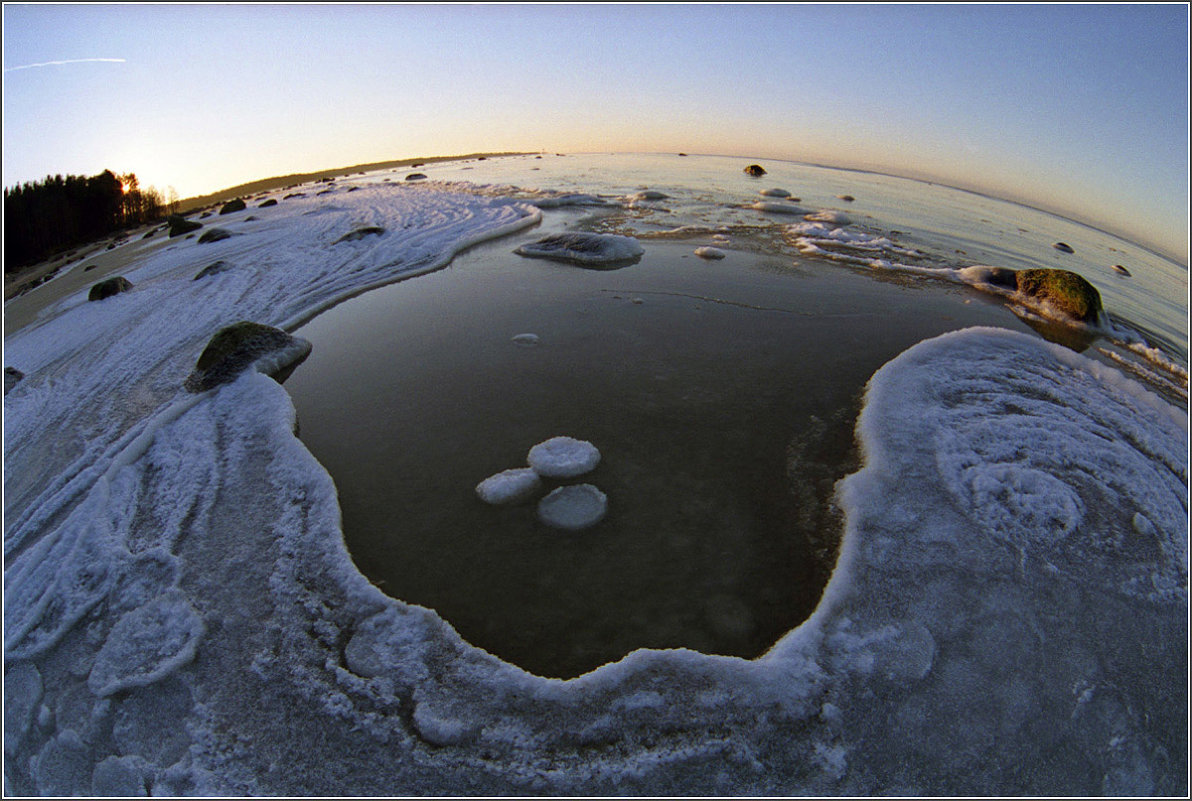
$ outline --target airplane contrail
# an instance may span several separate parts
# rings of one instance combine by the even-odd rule
[[[103,62],[116,63],[125,63],[127,59],[119,58],[84,58],[80,59],[59,60],[18,66],[14,67],[4,68],[3,72],[7,73],[14,71],[51,66],[81,63]]]

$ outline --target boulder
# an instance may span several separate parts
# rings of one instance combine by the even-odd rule
[[[1071,271],[1051,268],[1018,270],[1015,277],[1017,291],[1033,299],[1044,302],[1067,316],[1082,322],[1096,322],[1102,310],[1101,298],[1097,289],[1083,277]]]
[[[422,180],[427,178],[426,174],[418,173],[409,173],[405,178],[406,181]]]
[[[837,198],[845,202],[850,202],[850,203],[855,201],[855,197],[847,194],[837,195]]]
[[[201,244],[219,241],[230,237],[231,233],[225,229],[215,228],[211,228],[198,238],[198,242]]]
[[[766,174],[766,170],[759,165],[755,164],[751,164],[744,169],[744,172],[753,177],[760,177]]]
[[[637,262],[644,253],[644,249],[635,238],[621,235],[571,232],[551,235],[521,246],[514,251],[518,255],[569,262],[596,269],[616,269]]]
[[[385,232],[384,228],[377,226],[363,226],[352,231],[342,236],[332,244],[336,244],[346,241],[353,241],[361,239],[369,235],[379,235]]]
[[[283,199],[287,199],[304,197],[305,195],[304,193],[299,192],[295,193],[291,193],[284,196]]]
[[[83,270],[84,272],[99,268],[97,264],[89,264],[91,265],[86,265]]]
[[[167,220],[169,228],[169,238],[173,238],[185,234],[189,233],[202,227],[202,224],[195,221],[188,220],[179,215],[170,215]]]
[[[259,208],[263,208],[275,206],[279,203],[277,200],[272,198],[262,202],[259,206]]]
[[[100,301],[118,294],[131,290],[134,285],[122,276],[114,276],[97,283],[90,288],[88,296],[88,301]]]
[[[1066,243],[1062,242],[1057,242],[1053,244],[1053,248],[1062,252],[1070,254],[1074,253],[1074,249]]]
[[[11,366],[4,367],[4,394],[7,395],[12,388],[20,381],[24,378],[24,374],[17,369]]]
[[[244,210],[246,207],[246,203],[241,199],[237,198],[224,204],[220,209],[219,214],[222,215],[236,212]]]
[[[1111,266],[1113,270],[1123,276],[1130,277],[1131,275],[1130,271],[1124,266],[1119,264],[1115,264]]]
[[[211,338],[184,384],[186,390],[193,393],[203,392],[233,380],[251,366],[281,382],[309,355],[312,346],[309,342],[267,325],[246,321],[242,321],[221,329]]]

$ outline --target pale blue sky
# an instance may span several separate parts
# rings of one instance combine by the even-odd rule
[[[9,5],[4,5],[3,168],[5,186],[55,173],[94,174],[105,168],[136,172],[143,182],[191,196],[272,175],[401,158],[483,151],[684,151],[813,161],[927,177],[1033,203],[1116,229],[1187,259],[1188,171],[1188,10],[1184,4],[1132,5],[371,5]]]

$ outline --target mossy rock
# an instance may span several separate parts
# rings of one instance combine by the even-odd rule
[[[744,172],[753,177],[760,177],[766,174],[766,170],[759,165],[755,164],[752,164],[744,169]]]
[[[171,215],[167,220],[169,228],[169,238],[173,238],[182,235],[187,234],[202,227],[202,224],[196,221],[188,220],[179,215]]]
[[[1082,322],[1096,322],[1102,310],[1101,298],[1097,289],[1083,277],[1071,271],[1051,268],[1019,270],[1016,275],[1016,289],[1027,296],[1046,303],[1069,317]]]
[[[356,229],[342,236],[332,244],[336,244],[346,241],[353,241],[361,239],[369,235],[379,235],[385,232],[384,228],[377,226],[366,226]]]
[[[220,209],[219,214],[222,215],[236,212],[244,210],[246,207],[246,203],[241,199],[237,198],[224,204]]]
[[[203,392],[233,380],[246,370],[252,367],[281,381],[311,352],[310,342],[273,327],[248,321],[242,321],[221,329],[214,334],[197,361],[194,369],[184,383],[185,390],[194,393]]]
[[[198,238],[198,243],[202,244],[224,240],[231,237],[231,233],[225,229],[213,228],[208,230]]]
[[[121,276],[115,276],[97,283],[90,288],[88,296],[88,301],[100,301],[121,293],[129,291],[133,288],[133,284],[125,278]]]
[[[270,207],[278,205],[278,201],[275,199],[269,199],[262,202],[259,206],[259,208],[263,208]]]

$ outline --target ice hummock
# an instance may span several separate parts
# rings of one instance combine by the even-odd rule
[[[643,255],[644,249],[634,237],[620,235],[572,232],[552,235],[518,247],[515,252],[519,255],[565,261],[592,266],[613,265],[638,259]]]
[[[1187,673],[1187,433],[1185,416],[1110,368],[1032,337],[991,329],[967,330],[923,342],[889,362],[870,382],[858,428],[865,464],[838,487],[846,526],[839,563],[816,614],[755,661],[678,650],[642,650],[569,682],[535,677],[467,644],[437,613],[389,598],[358,573],[344,547],[335,486],[294,434],[295,414],[284,387],[252,370],[202,396],[180,397],[180,384],[211,331],[242,316],[279,326],[361,286],[433,266],[467,243],[527,224],[525,205],[417,185],[355,192],[335,211],[308,197],[280,207],[278,228],[236,238],[240,269],[197,284],[186,251],[154,250],[137,263],[127,306],[103,312],[73,296],[4,343],[27,376],[5,397],[5,790],[11,794],[302,795],[1054,795],[1181,795],[1186,791]],[[370,214],[385,218],[392,233],[336,255],[329,244]]]

